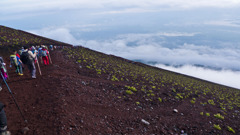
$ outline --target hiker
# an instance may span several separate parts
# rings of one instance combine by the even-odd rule
[[[53,50],[53,45],[50,45],[49,48],[52,52]]]
[[[3,108],[4,108],[4,106],[0,101],[0,135],[8,135],[12,134],[8,131],[7,130],[7,120],[5,112]]]
[[[22,47],[21,49],[22,53],[24,51],[24,47]]]
[[[43,63],[41,53],[42,55],[42,47],[41,45],[38,49],[38,55],[36,56],[40,59],[41,65]]]
[[[18,56],[20,58],[21,53],[22,55],[22,49],[20,49],[19,51],[18,49],[16,56]]]
[[[2,64],[4,63],[2,57],[0,57],[0,69],[1,69],[0,71],[3,75],[4,76],[3,72],[4,73],[2,69],[4,65]],[[0,92],[2,89],[2,87],[0,83]],[[0,77],[1,79],[2,77],[3,76]]]
[[[6,64],[4,62],[2,57],[0,57],[0,70],[4,78],[3,79],[5,79],[6,80],[8,78],[7,71],[5,67]],[[1,77],[2,78],[2,77]],[[1,89],[1,88],[0,89]]]
[[[27,46],[24,46],[24,51],[23,51],[21,56],[20,57],[20,58],[23,63],[23,64],[27,65],[28,68],[30,72],[33,79],[37,78],[36,77],[36,68],[34,62],[35,59],[37,54],[36,52],[32,53],[30,50],[29,51]]]
[[[10,67],[12,67],[12,65],[15,66],[16,70],[15,72],[19,75],[23,75],[22,68],[22,64],[21,66],[22,62],[20,59],[20,57],[18,57],[19,55],[17,57],[17,51],[14,50],[12,55],[10,55]]]
[[[22,69],[23,72],[24,68],[24,65],[21,60],[20,57],[22,54],[22,50],[18,50],[16,56],[20,59],[18,59],[20,63],[19,67],[20,65]]]
[[[34,55],[34,53],[38,54],[38,53],[37,49],[33,46],[29,49],[31,50]],[[37,61],[37,57],[35,57],[34,62],[35,64]]]
[[[49,65],[49,61],[48,54],[49,54],[48,50],[44,47],[42,47],[42,49],[41,53],[42,59],[44,63],[44,65]]]

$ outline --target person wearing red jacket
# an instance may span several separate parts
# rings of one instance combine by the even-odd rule
[[[44,65],[49,65],[49,61],[48,54],[49,54],[48,50],[44,47],[42,47],[42,59],[44,63]]]

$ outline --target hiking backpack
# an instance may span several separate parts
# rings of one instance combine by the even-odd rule
[[[25,64],[29,64],[33,62],[33,58],[31,58],[31,57],[28,52],[29,51],[25,52],[22,52],[21,56],[20,57],[20,58],[24,65]]]
[[[47,51],[46,50],[42,50],[41,53],[42,58],[43,57],[47,56]]]
[[[10,58],[10,63],[15,66],[19,65],[18,64],[17,60],[16,55],[11,55]]]

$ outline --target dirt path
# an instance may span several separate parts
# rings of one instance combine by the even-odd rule
[[[21,134],[20,129],[26,126],[30,127],[29,135],[50,135],[84,134],[104,132],[113,132],[110,128],[103,129],[105,124],[104,119],[109,116],[114,117],[120,117],[119,111],[107,102],[112,102],[107,96],[104,100],[104,94],[100,94],[103,86],[101,86],[112,82],[91,77],[87,77],[89,73],[84,73],[86,76],[79,75],[78,67],[71,61],[66,61],[61,51],[55,51],[51,53],[53,64],[48,66],[41,65],[42,75],[41,77],[37,71],[37,79],[31,79],[27,68],[24,72],[24,76],[17,76],[14,72],[14,68],[8,69],[10,78],[7,82],[13,93],[24,115],[28,121],[27,125],[25,124],[10,95],[7,90],[7,86],[3,85],[3,90],[0,95],[1,101],[7,105],[5,109],[7,114],[9,130],[15,135]]]
[[[41,77],[37,72],[37,79],[31,79],[29,74],[28,69],[25,69],[24,76],[17,76],[14,72],[14,68],[8,69],[10,78],[7,82],[13,93],[24,115],[28,121],[27,126],[31,129],[29,134],[59,134],[59,128],[58,121],[61,111],[59,112],[60,107],[62,102],[56,93],[61,90],[61,80],[64,76],[63,68],[60,68],[62,63],[62,57],[58,51],[52,52],[54,64],[49,66],[45,66],[41,65],[42,75]],[[9,129],[14,134],[18,134],[18,130],[24,127],[25,125],[21,116],[10,95],[7,90],[6,86],[4,84],[3,88],[3,92],[1,92],[1,101],[5,103],[7,106],[5,109],[7,113]]]

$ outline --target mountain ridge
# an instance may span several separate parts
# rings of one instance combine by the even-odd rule
[[[0,41],[0,46],[15,46],[32,45],[39,45],[43,44],[50,45],[50,44],[55,45],[68,46],[72,46],[71,44],[65,43],[59,41],[53,40],[49,38],[44,37],[31,33],[20,30],[15,29],[8,27],[0,25],[0,36],[1,34]],[[22,38],[19,38],[20,37]]]

